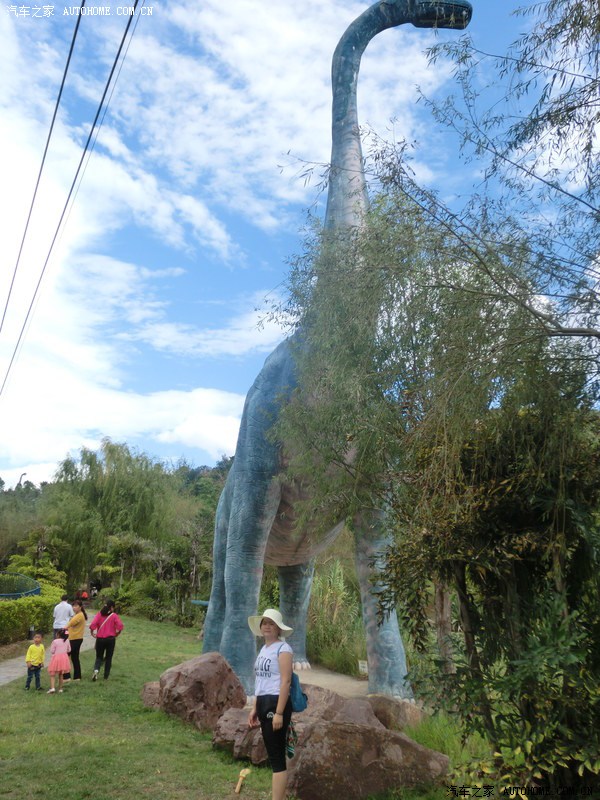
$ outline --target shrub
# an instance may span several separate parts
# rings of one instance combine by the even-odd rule
[[[114,598],[120,612],[141,616],[154,621],[163,621],[170,617],[172,610],[172,598],[168,583],[156,581],[152,576],[141,580],[128,582],[114,593]]]
[[[16,600],[8,600],[0,601],[0,644],[6,644],[25,639],[31,626],[43,632],[51,631],[53,624],[53,608],[60,601],[62,589],[42,581],[40,581],[42,589],[40,595],[21,598]]]

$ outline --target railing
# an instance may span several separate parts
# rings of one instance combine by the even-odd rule
[[[31,577],[15,573],[0,571],[0,600],[13,600],[28,596],[40,595],[41,591],[40,583]]]

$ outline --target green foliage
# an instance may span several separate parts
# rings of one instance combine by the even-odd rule
[[[190,602],[194,597],[208,598],[211,583],[213,526],[216,504],[231,462],[225,456],[213,470],[207,467],[193,468],[182,462],[172,469],[123,445],[106,439],[98,453],[82,448],[79,459],[68,458],[58,467],[55,483],[47,484],[35,508],[41,523],[28,529],[16,546],[17,551],[8,559],[11,569],[60,584],[70,593],[92,582],[104,587],[105,593],[119,591],[123,596],[123,605],[134,605],[139,612],[153,619],[176,618],[184,625],[194,624],[199,616]],[[131,584],[136,586],[133,599],[129,596]],[[0,521],[4,494],[0,492]]]
[[[358,660],[366,660],[366,646],[361,614],[361,605],[358,587],[348,579],[338,559],[326,564],[316,572],[313,582],[308,616],[307,637],[307,652],[308,658],[328,668],[343,674],[358,676]]]
[[[14,552],[17,542],[23,538],[27,531],[39,523],[39,512],[41,497],[45,487],[38,489],[29,480],[17,485],[14,489],[4,490],[3,480],[0,486],[0,566],[5,562],[9,555]]]
[[[154,621],[162,621],[168,618],[172,607],[170,586],[166,583],[157,581],[154,577],[149,576],[141,580],[126,582],[114,595],[115,601],[123,613],[133,614]]]
[[[66,574],[62,571],[56,568],[48,553],[41,553],[39,557],[34,558],[30,552],[27,552],[27,544],[31,537],[18,544],[25,549],[25,553],[12,555],[9,559],[8,564],[9,569],[32,577],[39,581],[44,581],[55,586],[62,587],[66,586]],[[38,531],[34,531],[30,536],[36,539],[38,538]]]
[[[417,686],[432,704],[458,711],[468,731],[477,731],[491,742],[496,753],[475,770],[508,782],[541,780],[551,786],[589,784],[599,772],[600,731],[600,625],[599,534],[597,520],[600,455],[600,419],[597,413],[578,407],[578,392],[567,392],[568,378],[563,374],[563,387],[537,384],[532,378],[505,395],[503,404],[470,430],[460,460],[464,480],[454,486],[453,507],[460,510],[453,519],[446,513],[428,514],[427,523],[414,517],[413,493],[419,493],[422,504],[436,506],[426,471],[434,458],[422,459],[420,474],[410,485],[405,497],[404,528],[401,523],[396,548],[389,554],[387,573],[394,599],[402,598],[405,625],[427,653],[427,577],[434,575],[452,581],[458,593],[464,645],[457,653],[454,674],[437,674],[433,657],[428,668],[413,676]]]
[[[597,529],[600,482],[600,426],[594,406],[598,391],[596,353],[592,347],[566,339],[550,339],[565,308],[552,302],[549,272],[534,252],[539,243],[511,219],[492,225],[485,214],[456,231],[451,214],[435,218],[435,202],[413,203],[397,179],[404,166],[378,164],[384,193],[375,203],[364,229],[340,242],[334,253],[325,246],[318,258],[300,261],[292,277],[292,309],[304,333],[298,355],[301,388],[286,409],[276,435],[287,444],[291,477],[302,477],[312,502],[303,515],[324,527],[363,506],[383,506],[397,539],[385,566],[389,607],[401,602],[405,630],[412,634],[416,651],[424,653],[418,689],[434,689],[429,702],[446,701],[470,731],[484,735],[497,755],[483,768],[522,784],[526,778],[556,785],[584,785],[597,768],[592,753],[600,747],[594,732],[600,729],[596,691],[599,681],[600,628],[596,617],[600,599]],[[454,587],[457,610],[454,671],[440,671],[439,653],[431,635],[432,583]],[[544,646],[556,653],[545,670],[542,653],[532,638],[549,618]],[[510,757],[519,740],[531,742],[531,752]],[[556,597],[559,609],[553,616],[548,610]]]
[[[42,590],[40,595],[25,597],[15,600],[0,600],[0,644],[6,644],[27,638],[31,626],[43,632],[52,631],[54,606],[60,601],[62,590],[54,586],[41,582]]]
[[[280,608],[280,592],[277,568],[266,564],[264,568],[258,604],[258,608],[261,610],[268,608]]]

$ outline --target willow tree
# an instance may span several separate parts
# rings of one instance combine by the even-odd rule
[[[486,262],[510,232],[514,243],[527,242],[528,253],[522,253],[521,262],[534,278],[540,295],[525,297],[518,291],[511,298],[526,307],[541,334],[557,338],[578,338],[586,342],[591,360],[596,359],[600,327],[600,287],[597,260],[600,247],[600,149],[597,142],[600,123],[600,14],[596,0],[551,0],[525,3],[513,14],[524,19],[526,32],[513,42],[506,53],[483,53],[472,36],[466,35],[457,42],[440,44],[430,51],[431,59],[454,59],[457,92],[440,103],[424,98],[438,121],[459,133],[466,174],[474,170],[477,189],[471,191],[465,207],[453,203],[450,207],[415,185],[403,159],[399,162],[391,147],[377,148],[379,158],[386,163],[385,176],[421,203],[434,222],[441,222],[459,238],[478,239],[476,252],[489,254],[479,261],[478,269],[486,272]],[[507,260],[504,275],[495,275],[495,291],[508,298],[521,277]]]
[[[526,7],[535,23],[506,56],[495,59],[478,51],[470,38],[431,51],[454,57],[460,95],[431,107],[439,121],[453,126],[462,136],[464,156],[486,175],[465,207],[449,206],[413,181],[405,147],[374,141],[371,151],[372,179],[379,187],[379,199],[361,237],[338,246],[316,270],[311,246],[292,268],[290,309],[311,345],[299,354],[301,402],[292,402],[277,433],[287,444],[292,472],[313,476],[316,503],[304,513],[326,518],[332,508],[351,511],[364,493],[383,498],[398,538],[384,569],[388,582],[387,603],[401,602],[417,647],[428,648],[427,621],[431,579],[453,585],[459,610],[456,670],[434,678],[439,699],[448,698],[468,726],[482,731],[496,750],[486,770],[552,785],[592,784],[599,772],[600,598],[598,548],[599,427],[595,407],[598,386],[599,292],[597,258],[600,248],[598,159],[600,15],[592,0],[551,0]],[[375,308],[379,321],[375,335],[369,323]],[[491,95],[486,111],[486,65]],[[507,107],[497,104],[504,85]]]
[[[539,274],[529,268],[530,241],[523,235],[516,241],[507,228],[494,253],[481,247],[486,221],[458,238],[442,219],[436,223],[424,206],[409,199],[401,186],[389,180],[364,228],[352,241],[340,242],[317,267],[310,255],[297,261],[291,275],[291,308],[310,346],[299,349],[300,387],[276,433],[285,443],[293,475],[312,475],[311,506],[303,512],[322,522],[369,502],[382,501],[397,538],[382,571],[388,588],[381,605],[399,603],[416,647],[432,657],[423,663],[440,702],[449,699],[468,727],[483,732],[497,755],[484,768],[562,785],[587,780],[600,769],[594,754],[600,711],[595,691],[599,675],[598,490],[600,483],[600,426],[594,407],[595,387],[587,350],[580,342],[549,337],[529,309],[540,301]],[[437,675],[435,645],[428,636],[432,582],[453,587],[459,612],[454,670]]]

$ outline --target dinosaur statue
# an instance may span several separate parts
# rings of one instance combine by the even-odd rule
[[[298,485],[283,482],[278,476],[282,466],[282,450],[267,436],[282,403],[286,402],[297,384],[294,354],[295,333],[271,353],[248,393],[243,412],[234,462],[219,501],[215,524],[213,582],[205,625],[203,651],[221,651],[241,680],[248,695],[253,693],[256,643],[247,625],[247,617],[256,613],[264,563],[278,566],[282,615],[295,630],[289,641],[293,648],[296,668],[309,667],[306,655],[306,619],[316,555],[329,545],[343,528],[343,521],[316,541],[306,532],[294,530],[294,505],[302,495]],[[359,226],[369,205],[357,115],[357,80],[362,55],[369,41],[382,30],[411,22],[414,26],[464,29],[470,21],[472,10],[467,0],[379,0],[350,24],[335,50],[332,65],[332,152],[324,231],[339,232]],[[373,564],[388,542],[382,513],[365,508],[353,521],[357,569],[367,641],[369,692],[411,698],[403,645],[395,613],[378,625],[376,587],[372,578]]]

